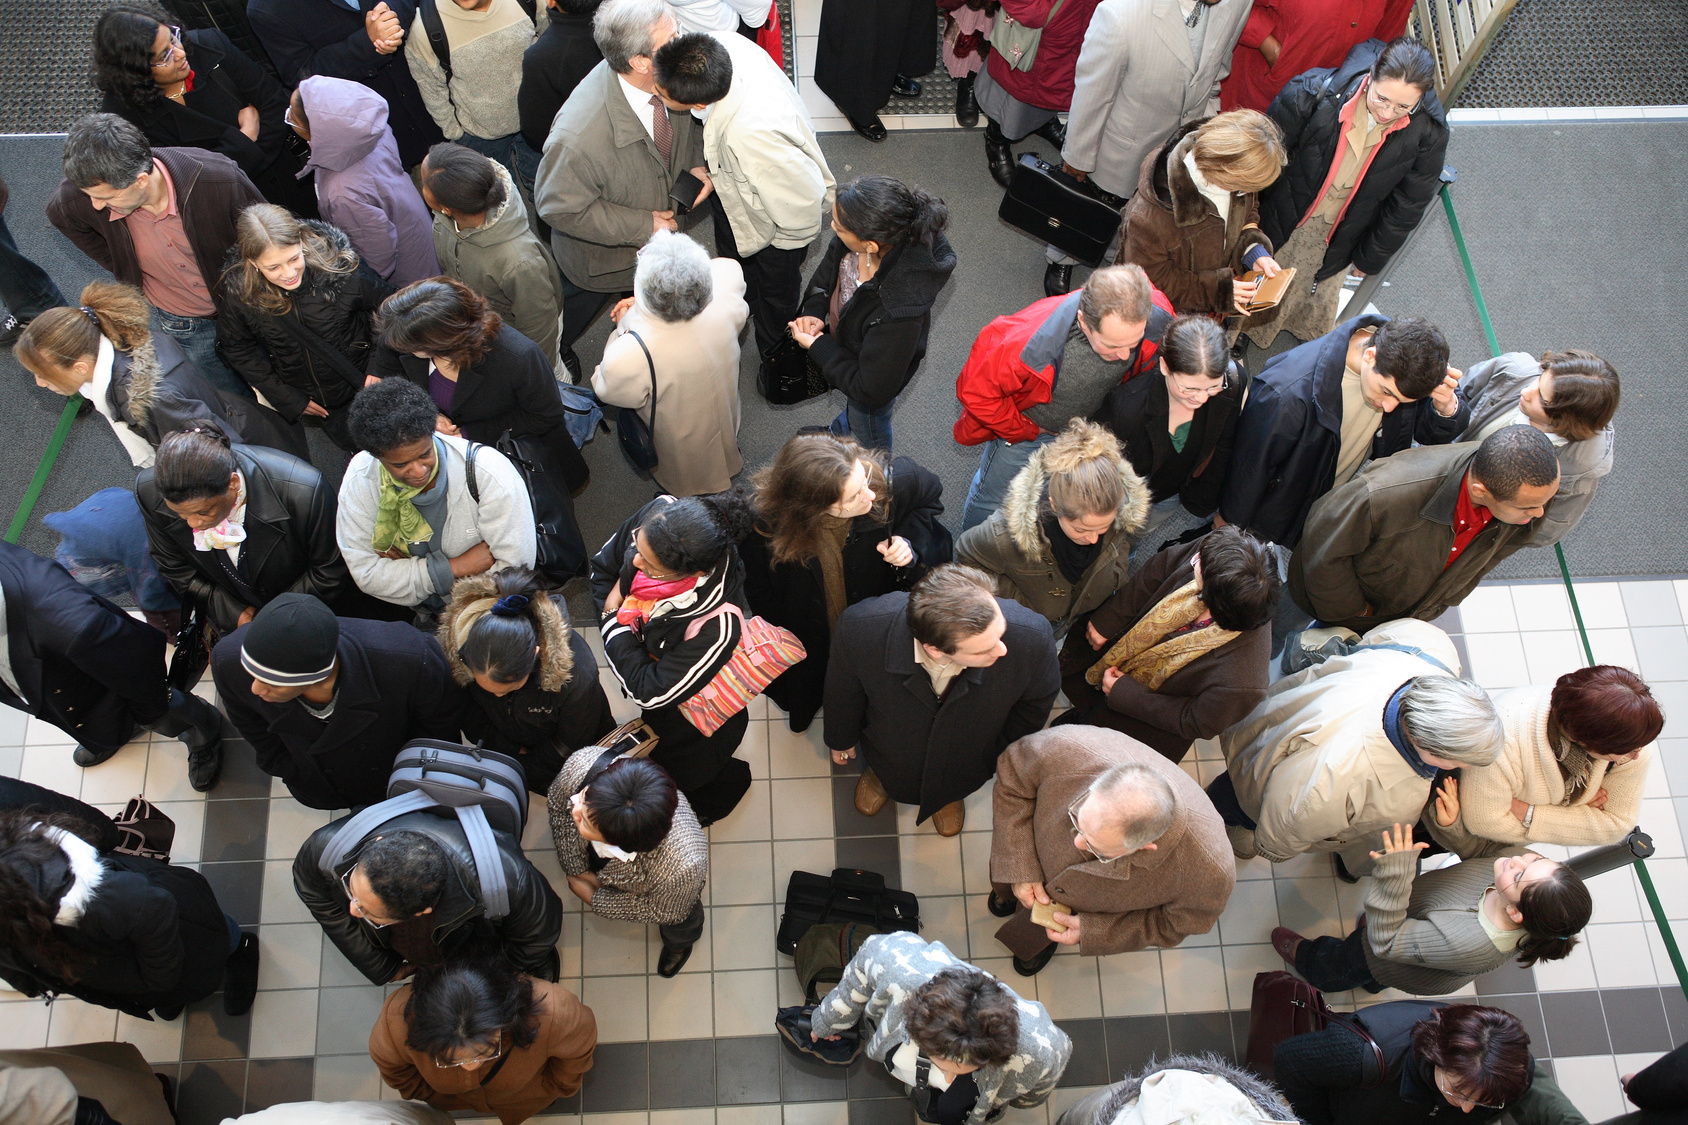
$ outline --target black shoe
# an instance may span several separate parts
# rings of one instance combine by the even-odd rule
[[[1356,884],[1360,881],[1358,877],[1350,873],[1340,855],[1333,852],[1332,856],[1336,875],[1339,879],[1348,884]]]
[[[988,164],[993,178],[1005,189],[1009,186],[1014,165],[1014,155],[1011,145],[1003,135],[997,123],[987,118],[987,122],[984,137]]]
[[[565,369],[569,373],[571,384],[580,385],[583,379],[581,360],[570,345],[563,345],[560,350],[560,357]]]
[[[887,128],[876,113],[871,119],[865,122],[852,117],[847,118],[853,130],[866,139],[873,142],[879,142],[884,140],[887,134]]]
[[[1066,128],[1057,118],[1053,118],[1034,132],[1034,135],[1045,138],[1059,150],[1064,148],[1066,137]]]
[[[95,407],[91,398],[84,396],[77,410],[76,417],[79,419],[88,415],[94,411]]]
[[[249,1011],[253,1004],[257,990],[259,963],[258,937],[254,934],[244,933],[236,950],[230,954],[226,963],[223,992],[225,1014],[232,1016],[239,1016]]]
[[[164,1021],[172,1021],[179,1017],[184,1009],[184,1005],[176,1004],[157,1005],[153,1010],[154,1015]]]
[[[902,74],[897,74],[895,81],[891,89],[891,93],[896,96],[906,98],[914,98],[920,96],[922,89],[921,83]]]
[[[958,123],[964,128],[972,128],[977,126],[981,114],[974,95],[975,75],[970,74],[962,78],[956,80],[956,106],[955,113]]]
[[[994,890],[987,896],[987,907],[993,916],[1005,918],[1014,915],[1018,908],[1018,903],[1011,897],[1000,899]]]
[[[1046,296],[1056,296],[1070,293],[1072,272],[1074,267],[1070,264],[1050,263],[1046,269],[1043,284]]]
[[[223,721],[219,711],[211,704],[191,693],[172,689],[169,708],[163,717],[149,728],[155,732],[179,739],[187,746],[190,785],[197,791],[207,792],[217,783],[222,763]]]
[[[30,322],[29,318],[20,318],[16,316],[7,316],[4,322],[0,322],[0,346],[9,347],[15,344]]]
[[[83,768],[89,768],[100,764],[108,760],[116,754],[121,747],[114,748],[106,751],[96,751],[84,745],[78,744],[73,753],[73,762]]]
[[[1012,958],[1012,966],[1019,975],[1029,977],[1034,976],[1045,967],[1054,955],[1057,949],[1057,943],[1051,942],[1047,947],[1030,959],[1023,959],[1017,956]]]
[[[190,746],[188,756],[188,774],[191,788],[199,792],[207,792],[214,788],[219,778],[223,760],[222,749],[222,741],[220,737],[214,743],[197,747]]]
[[[657,972],[660,977],[673,978],[678,974],[691,955],[694,946],[671,946],[665,944],[658,961]]]

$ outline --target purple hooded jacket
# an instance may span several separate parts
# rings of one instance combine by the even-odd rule
[[[311,155],[302,176],[314,169],[321,218],[346,232],[358,253],[370,267],[397,287],[440,273],[432,237],[432,216],[402,165],[388,122],[388,102],[360,82],[317,75],[301,81],[300,92],[310,130]]]

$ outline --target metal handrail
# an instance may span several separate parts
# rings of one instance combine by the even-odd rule
[[[1464,88],[1501,27],[1516,6],[1518,0],[1417,0],[1407,29],[1429,48],[1436,59],[1437,71],[1436,90],[1444,106],[1451,106]]]

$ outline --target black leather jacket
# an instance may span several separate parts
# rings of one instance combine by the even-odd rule
[[[501,953],[515,971],[556,981],[561,966],[556,946],[561,930],[562,903],[545,878],[523,855],[518,841],[507,833],[495,832],[504,867],[510,913],[498,921],[486,920],[477,871],[467,840],[457,821],[427,812],[412,812],[392,819],[365,838],[330,876],[321,869],[318,859],[348,817],[335,820],[314,832],[300,849],[293,864],[296,893],[345,957],[373,983],[386,984],[404,962],[387,944],[383,931],[350,914],[341,878],[354,867],[364,846],[385,834],[403,829],[422,832],[446,851],[452,872],[433,911],[433,941],[447,958],[476,949]]]

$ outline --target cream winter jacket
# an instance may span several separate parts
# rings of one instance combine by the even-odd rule
[[[710,106],[703,128],[704,156],[740,255],[746,257],[771,245],[780,249],[804,249],[821,233],[835,196],[836,185],[819,144],[807,109],[789,80],[762,48],[731,31],[716,36],[727,48],[733,65],[732,84],[726,97]]]
[[[1507,732],[1503,749],[1490,766],[1461,769],[1459,789],[1460,813],[1453,826],[1443,827],[1435,821],[1433,808],[1424,817],[1433,837],[1463,857],[1499,854],[1506,847],[1524,844],[1603,845],[1619,842],[1639,822],[1647,772],[1656,752],[1656,744],[1645,747],[1634,761],[1615,766],[1597,758],[1586,787],[1573,802],[1567,800],[1566,783],[1547,735],[1552,685],[1523,687],[1497,692],[1492,697]],[[1511,801],[1516,798],[1536,807],[1528,831],[1512,812]],[[1588,804],[1603,787],[1608,794],[1603,811]]]
[[[1376,833],[1397,822],[1416,823],[1429,795],[1430,781],[1419,776],[1389,741],[1380,720],[1387,700],[1404,683],[1419,676],[1459,674],[1459,656],[1447,634],[1425,621],[1402,619],[1374,627],[1351,654],[1335,657],[1271,684],[1265,699],[1240,723],[1220,735],[1220,743],[1240,805],[1257,822],[1256,845],[1260,854],[1277,863],[1309,851],[1338,851],[1359,840],[1376,840]],[[1423,651],[1419,655],[1380,645],[1399,645]]]

